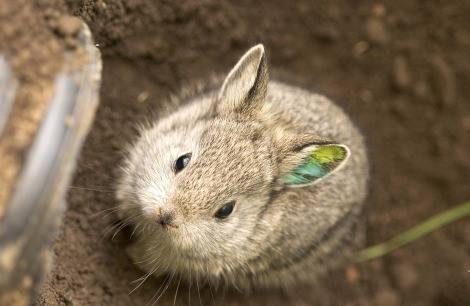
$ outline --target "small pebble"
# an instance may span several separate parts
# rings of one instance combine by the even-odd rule
[[[393,82],[395,86],[399,89],[403,90],[409,88],[410,85],[412,81],[411,79],[411,75],[409,67],[407,62],[405,58],[401,56],[395,58],[393,66]]]
[[[58,19],[57,28],[57,29],[62,35],[67,36],[75,36],[78,32],[80,29],[82,24],[81,20],[77,17],[71,16],[62,16]]]
[[[140,93],[137,97],[138,102],[141,103],[142,103],[148,100],[149,96],[149,93],[146,91],[144,91]]]
[[[353,284],[357,284],[360,278],[360,273],[356,267],[354,266],[348,266],[345,271],[346,273],[346,278],[349,283]]]
[[[379,44],[383,44],[387,43],[389,39],[388,34],[385,28],[384,24],[382,20],[377,18],[371,18],[367,21],[366,26],[366,31],[368,38],[371,42]]]
[[[59,272],[58,272],[56,276],[55,276],[57,280],[61,281],[59,280],[65,280],[66,278],[64,275]]]
[[[60,16],[60,12],[56,10],[51,8],[48,8],[44,10],[44,16],[49,19],[54,19],[59,17]]]
[[[386,14],[386,10],[385,6],[381,3],[377,3],[372,6],[372,10],[371,10],[373,15],[377,17],[382,17]]]
[[[448,64],[443,58],[439,56],[435,56],[432,61],[434,68],[434,80],[433,84],[436,91],[445,105],[449,105],[454,103],[456,95],[456,81],[454,73],[452,69]]]
[[[61,300],[62,298],[62,302],[61,304],[63,305],[70,306],[74,305],[73,300],[69,297],[63,294],[60,294]]]
[[[386,306],[396,306],[400,305],[400,300],[398,295],[393,290],[389,289],[382,289],[375,295],[374,299],[375,301],[374,305]]]
[[[368,49],[369,51],[370,45],[365,41],[358,41],[353,47],[353,52],[354,56],[359,57],[364,54]]]
[[[470,133],[470,115],[463,117],[461,123],[462,121],[462,126],[465,131],[469,131]]]

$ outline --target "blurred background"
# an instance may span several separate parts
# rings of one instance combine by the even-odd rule
[[[44,19],[53,40],[57,32],[50,21],[67,14],[78,16],[88,24],[103,58],[103,78],[97,115],[84,147],[72,185],[102,190],[69,189],[68,207],[61,231],[53,246],[54,267],[37,301],[37,305],[144,305],[153,299],[156,291],[164,282],[160,279],[148,279],[143,286],[131,294],[131,282],[143,275],[125,255],[124,248],[127,242],[119,237],[113,240],[102,232],[113,223],[113,216],[98,214],[115,205],[113,194],[102,189],[112,190],[122,149],[135,135],[135,125],[145,119],[150,111],[157,113],[162,101],[186,83],[207,77],[213,73],[225,73],[248,47],[260,42],[265,44],[271,68],[282,78],[329,96],[347,111],[366,136],[372,165],[371,191],[367,204],[368,228],[368,245],[379,243],[437,213],[470,199],[470,1],[409,0],[381,1],[274,0],[244,1],[188,0],[184,1],[122,0],[34,0],[35,15]],[[470,223],[463,219],[383,258],[360,264],[352,264],[331,273],[314,288],[297,288],[289,292],[263,291],[246,295],[230,290],[213,291],[207,286],[201,289],[200,298],[194,286],[172,284],[157,305],[391,305],[470,305]],[[63,48],[73,48],[73,40],[66,41],[62,32]],[[55,62],[49,54],[45,54],[42,63]]]

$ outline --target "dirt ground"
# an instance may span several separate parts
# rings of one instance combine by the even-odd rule
[[[106,230],[113,225],[113,216],[101,212],[116,205],[112,192],[122,147],[135,137],[134,126],[151,112],[157,112],[164,98],[189,81],[206,77],[213,72],[226,72],[248,47],[258,42],[265,43],[272,67],[282,71],[298,84],[325,93],[345,108],[366,135],[373,167],[370,196],[367,205],[369,245],[383,241],[436,213],[470,199],[470,63],[468,59],[470,47],[470,1],[439,1],[397,0],[384,3],[369,1],[283,1],[279,0],[239,1],[215,1],[87,0],[77,1],[67,0],[69,11],[80,16],[88,23],[103,54],[104,71],[101,101],[95,123],[85,145],[73,185],[101,191],[71,188],[68,197],[69,206],[62,230],[54,245],[55,267],[36,305],[146,305],[155,301],[155,293],[164,281],[160,279],[148,279],[142,287],[129,295],[135,280],[143,275],[124,254],[125,239],[121,236],[112,240]],[[288,292],[264,291],[247,295],[229,290],[212,290],[208,287],[202,288],[199,297],[196,288],[174,282],[157,305],[436,305],[470,305],[470,223],[465,219],[383,258],[363,264],[352,264],[330,274],[315,288],[300,287]]]

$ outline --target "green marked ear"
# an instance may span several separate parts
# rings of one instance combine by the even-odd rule
[[[345,145],[332,144],[330,145],[315,145],[308,147],[300,152],[303,156],[293,169],[283,176],[283,181],[286,186],[295,187],[303,187],[314,183],[332,173],[345,163],[350,154],[349,150]]]

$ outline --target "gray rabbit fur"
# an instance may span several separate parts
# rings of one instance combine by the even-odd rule
[[[342,110],[326,97],[276,81],[269,81],[267,61],[263,45],[257,45],[246,52],[224,80],[220,89],[186,94],[167,116],[142,129],[139,138],[129,148],[117,189],[120,214],[124,221],[134,224],[137,239],[127,250],[133,261],[145,271],[155,275],[169,274],[181,276],[189,281],[196,279],[217,283],[222,281],[242,289],[279,287],[286,288],[296,284],[313,282],[324,272],[350,258],[364,236],[363,204],[366,196],[369,171],[364,141],[359,131]],[[325,164],[306,165],[316,153],[326,153]],[[339,155],[335,162],[331,162],[329,149],[317,151],[328,146]],[[323,170],[322,175],[301,174],[310,169]]]

